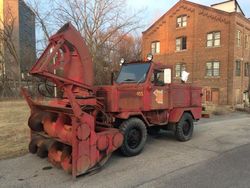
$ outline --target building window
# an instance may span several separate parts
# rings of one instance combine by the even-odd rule
[[[180,51],[188,49],[187,48],[187,37],[179,37],[181,38],[177,38],[176,41],[176,51]]]
[[[186,70],[186,66],[185,63],[179,63],[175,65],[175,77],[181,77],[182,76],[182,72]]]
[[[238,60],[236,62],[236,69],[234,70],[236,70],[235,74],[237,75],[235,76],[241,76],[241,62],[242,61]]]
[[[241,31],[237,30],[236,35],[236,42],[238,47],[242,46],[241,45]]]
[[[208,33],[207,36],[207,47],[216,47],[220,46],[221,42],[220,43],[221,39],[221,32],[210,32],[212,33]]]
[[[249,75],[249,68],[250,64],[249,63],[245,63],[244,72],[244,74],[247,78]]]
[[[247,35],[245,35],[245,48],[248,49],[249,47],[249,36]]]
[[[220,76],[220,62],[216,61],[210,61],[212,62],[207,62],[206,65],[206,76],[211,77],[215,77]]]
[[[151,52],[154,56],[154,54],[159,54],[160,52],[160,42],[158,41],[154,41],[156,42],[152,42],[151,45]]]
[[[177,17],[177,28],[186,27],[187,25],[187,15],[184,15]]]

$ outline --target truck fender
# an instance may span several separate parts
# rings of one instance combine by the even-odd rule
[[[169,120],[170,123],[175,123],[179,122],[183,114],[184,113],[186,112],[191,114],[194,120],[197,120],[201,118],[201,114],[202,108],[200,107],[197,107],[193,108],[177,108],[173,109],[170,111]]]
[[[151,125],[150,124],[147,120],[145,116],[144,117],[143,113],[139,112],[124,112],[117,114],[115,117],[119,119],[125,120],[130,118],[131,117],[137,117],[141,119],[145,124],[147,126]]]

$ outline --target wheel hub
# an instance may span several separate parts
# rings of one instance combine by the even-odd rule
[[[128,142],[128,146],[132,149],[135,149],[140,144],[142,137],[142,136],[139,130],[135,129],[133,129],[129,132],[128,136],[128,140],[127,138]]]
[[[185,123],[183,127],[183,132],[186,137],[189,133],[190,131],[190,126],[188,122],[186,120]]]

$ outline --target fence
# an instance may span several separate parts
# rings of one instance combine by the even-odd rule
[[[23,87],[28,88],[33,94],[37,93],[37,88],[40,81],[33,79],[24,80],[24,79],[20,81],[9,79],[2,79],[0,82],[0,100],[17,99],[18,99],[22,98],[20,90]]]

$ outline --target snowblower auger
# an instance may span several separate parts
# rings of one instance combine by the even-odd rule
[[[95,97],[93,89],[93,63],[89,52],[84,40],[76,29],[69,23],[59,30],[55,35],[50,38],[48,47],[31,69],[30,74],[48,81],[54,84],[60,89],[62,98],[48,101],[36,101],[32,99],[26,89],[21,90],[30,107],[31,113],[28,123],[31,130],[31,140],[29,146],[29,151],[43,158],[48,157],[49,161],[54,165],[61,168],[70,173],[75,177],[95,169],[103,165],[111,155],[111,153],[120,147],[123,142],[123,136],[118,129],[112,128],[110,117],[103,111],[103,104]]]

